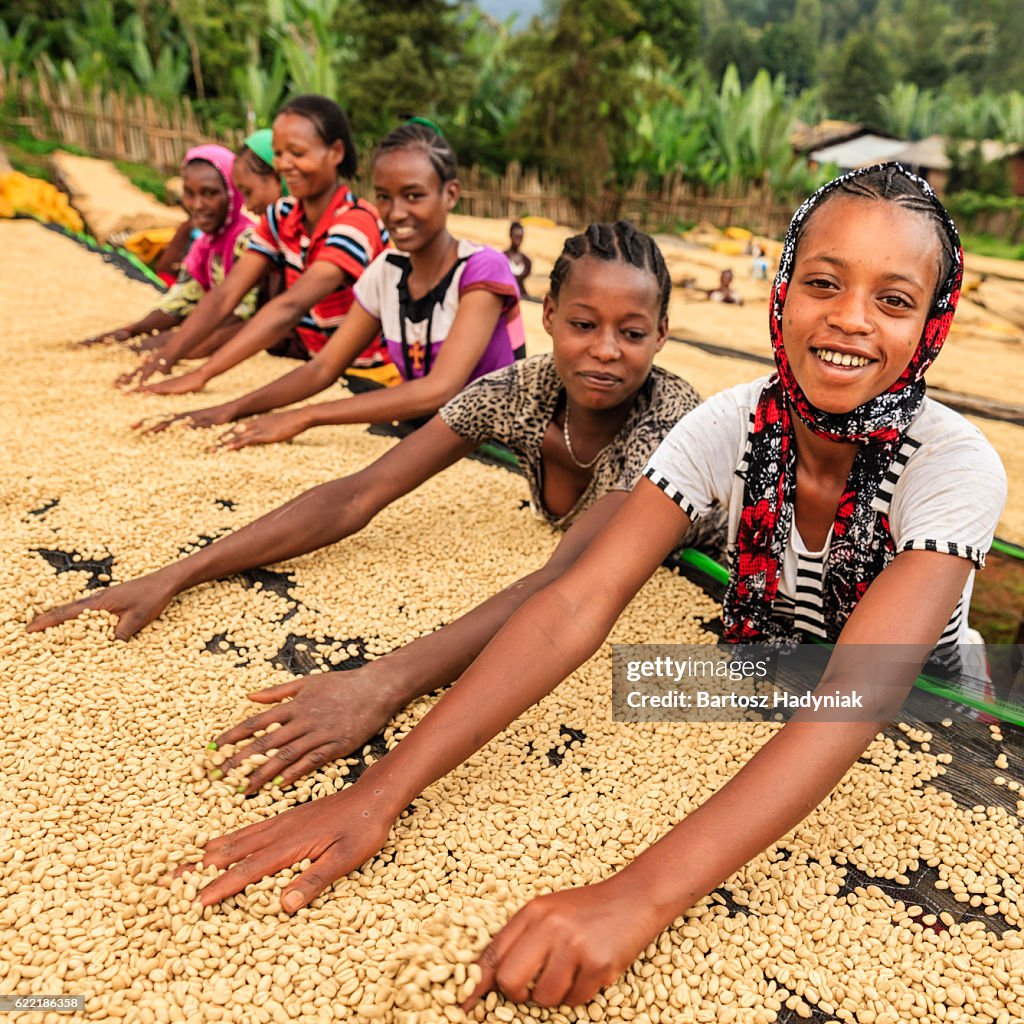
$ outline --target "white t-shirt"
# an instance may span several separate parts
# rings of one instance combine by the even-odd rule
[[[926,397],[918,416],[906,432],[903,443],[872,504],[888,514],[896,551],[935,550],[963,557],[982,567],[1006,498],[1006,475],[998,455],[979,430],[957,413]],[[694,519],[701,517],[716,499],[728,508],[730,564],[733,556],[742,507],[749,431],[758,400],[768,377],[718,393],[686,416],[670,432],[650,460],[645,474]],[[822,551],[809,551],[796,530],[795,521],[784,554],[774,616],[816,636],[824,636],[821,579],[832,531]],[[967,642],[967,612],[974,579],[973,571],[939,645]]]

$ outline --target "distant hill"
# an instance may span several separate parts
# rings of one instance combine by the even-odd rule
[[[477,5],[480,9],[502,21],[513,15],[517,16],[516,27],[523,27],[533,15],[542,13],[543,0],[477,0]]]

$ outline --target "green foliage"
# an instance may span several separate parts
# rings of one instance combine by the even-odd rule
[[[477,11],[468,18],[464,60],[474,69],[474,87],[458,99],[451,115],[445,119],[445,132],[463,164],[477,164],[499,173],[508,161],[508,155],[512,150],[508,141],[520,120],[530,92],[524,77],[522,60],[511,48],[511,19],[504,24],[495,25]]]
[[[639,29],[649,35],[656,46],[660,48],[668,60],[680,68],[698,55],[700,47],[700,29],[699,0],[632,0],[632,6],[640,19]]]
[[[167,202],[167,197],[165,176],[151,166],[121,161],[115,161],[115,166],[137,187],[153,195],[161,202]]]
[[[972,234],[961,232],[961,238],[965,252],[1004,259],[1024,260],[1024,244],[1010,242],[1005,239],[986,234]]]
[[[898,137],[916,140],[938,133],[949,118],[949,104],[931,90],[921,89],[914,83],[896,82],[888,94],[877,96],[879,114],[878,127]]]
[[[341,0],[268,0],[269,33],[276,43],[294,93],[317,93],[336,98],[341,96],[342,68],[351,58],[351,39],[336,28],[342,8]],[[269,95],[276,80],[269,78],[263,81]]]
[[[882,121],[882,111],[878,97],[891,91],[895,83],[887,56],[871,32],[862,32],[848,37],[839,51],[826,79],[825,97],[833,116],[854,121],[862,121],[874,126]]]
[[[947,153],[952,165],[948,173],[947,187],[950,192],[974,192],[983,194],[992,199],[1002,196],[1009,196],[1010,191],[1007,167],[1004,161],[987,161],[980,142],[956,140],[950,143],[947,148]]]
[[[795,117],[783,77],[772,78],[765,70],[758,73],[750,86],[744,86],[736,68],[730,65],[718,86],[702,70],[672,81],[667,75],[661,81],[663,97],[637,118],[636,131],[642,142],[638,165],[661,177],[680,172],[686,180],[708,189],[718,186],[739,187],[749,184],[765,185],[784,192],[806,192],[820,182],[823,173],[809,171],[804,160],[793,153],[789,140]]]
[[[1019,0],[775,0],[548,0],[543,17],[518,30],[482,14],[471,0],[236,0],[229,6],[206,0],[85,0],[73,9],[47,0],[0,0],[0,61],[12,80],[33,76],[36,66],[85,86],[143,94],[171,103],[186,95],[210,130],[230,132],[267,125],[287,95],[319,91],[339,100],[349,113],[361,152],[410,113],[423,113],[439,122],[464,162],[499,171],[512,159],[563,178],[581,211],[607,190],[618,190],[637,172],[658,180],[679,172],[704,189],[768,183],[778,190],[806,191],[817,180],[789,150],[788,139],[796,117],[809,124],[830,116],[865,121],[900,137],[919,138],[938,132],[953,138],[953,185],[1001,193],[1007,186],[1004,168],[986,166],[974,140],[997,139],[1024,145],[1024,93],[1006,91],[1006,83],[1024,82],[1024,4]]]
[[[570,197],[582,212],[589,211],[608,183],[613,169],[629,162],[631,120],[634,112],[642,106],[651,68],[661,56],[645,33],[637,33],[641,19],[627,0],[563,0],[556,23],[541,33],[541,45],[518,49],[525,72],[533,86],[513,142],[534,162],[544,162],[564,180]]]
[[[345,20],[352,28],[352,60],[346,66],[343,96],[361,144],[365,147],[412,114],[428,115],[444,125],[450,113],[463,103],[474,88],[475,67],[464,59],[465,25],[465,5],[451,0],[419,0],[413,5],[404,0],[358,0],[345,6]]]

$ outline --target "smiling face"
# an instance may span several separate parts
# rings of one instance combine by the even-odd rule
[[[442,184],[426,152],[419,146],[402,149],[389,150],[376,157],[372,173],[376,206],[394,244],[403,252],[412,253],[426,248],[445,228],[447,215],[458,201],[459,187],[455,180]]]
[[[244,154],[235,158],[232,173],[234,184],[242,196],[248,211],[257,217],[262,216],[268,206],[279,198],[281,194],[280,180],[274,175],[262,175],[255,172],[252,168],[247,157]]]
[[[338,178],[338,169],[344,157],[344,146],[338,139],[329,145],[325,143],[310,118],[294,112],[285,112],[276,117],[273,124],[274,167],[284,180],[291,194],[300,199],[308,199],[319,196],[335,188]]]
[[[840,197],[829,200],[813,213],[800,240],[782,314],[783,345],[794,376],[811,404],[825,412],[845,414],[886,391],[902,375],[918,346],[938,281],[940,241],[930,218],[887,201]]]
[[[186,165],[183,172],[183,204],[190,214],[196,226],[206,234],[215,234],[223,225],[227,216],[229,204],[228,191],[219,171],[204,160],[194,160]]]
[[[647,379],[654,357],[667,339],[668,321],[660,316],[661,298],[657,278],[649,271],[620,262],[584,256],[575,261],[555,300],[549,295],[544,302],[543,323],[553,340],[555,367],[574,405],[594,410],[612,409],[631,399]]]

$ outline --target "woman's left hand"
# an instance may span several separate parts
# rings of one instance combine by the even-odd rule
[[[274,443],[289,440],[305,430],[309,426],[303,409],[264,415],[235,426],[221,435],[218,442],[219,446],[227,449],[236,450],[252,445]]]
[[[517,1004],[529,1001],[543,1006],[578,1005],[590,1001],[604,987],[617,980],[660,930],[649,905],[619,889],[616,877],[601,883],[540,896],[529,903],[497,934],[478,960],[483,975],[479,984],[462,1008],[467,1013],[492,989],[499,989]]]
[[[210,906],[242,891],[249,885],[309,858],[311,865],[282,892],[281,903],[284,910],[291,913],[306,906],[338,879],[359,867],[382,849],[397,815],[391,812],[379,793],[357,783],[344,791],[306,803],[270,818],[211,841],[204,849],[203,866],[213,865],[228,869],[199,893],[199,900],[203,906]],[[192,863],[178,870],[179,875],[201,865]]]

